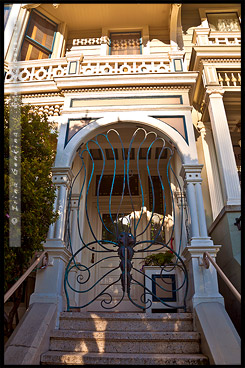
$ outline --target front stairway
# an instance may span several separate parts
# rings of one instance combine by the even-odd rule
[[[73,312],[63,312],[60,316],[60,325],[59,330],[54,330],[51,335],[49,351],[41,355],[41,364],[44,365],[208,365],[208,358],[200,353],[200,338],[199,333],[193,331],[193,322],[191,313],[171,313],[154,314],[147,316],[143,313],[89,312],[91,313]]]

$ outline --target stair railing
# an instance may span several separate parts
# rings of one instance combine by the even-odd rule
[[[208,269],[210,265],[210,261],[211,262],[213,266],[214,266],[221,277],[227,286],[232,292],[239,302],[241,303],[241,295],[229,280],[225,275],[223,271],[220,268],[214,261],[208,252],[204,252],[203,255],[203,264],[206,269]]]
[[[4,304],[9,299],[18,288],[25,280],[28,276],[38,264],[41,260],[42,261],[42,265],[41,268],[46,268],[48,263],[48,255],[46,249],[35,261],[27,270],[12,287],[5,293],[4,298]]]

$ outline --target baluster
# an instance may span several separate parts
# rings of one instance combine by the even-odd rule
[[[117,74],[119,72],[118,69],[118,62],[115,62],[114,65],[113,73]]]
[[[51,79],[53,68],[52,64],[51,66],[49,66],[47,75],[47,79]]]
[[[225,75],[225,81],[227,86],[230,86],[230,79],[227,74],[226,72]]]
[[[239,72],[238,74],[238,81],[241,86],[241,76]]]
[[[97,72],[98,75],[100,72],[100,62],[97,62],[96,66],[95,73]]]
[[[32,81],[35,73],[35,67],[33,67],[31,68],[30,81]]]
[[[152,70],[150,71],[155,72],[154,60],[153,62],[152,60],[151,65]]]
[[[231,81],[232,81],[234,86],[236,86],[237,79],[235,77],[233,73],[231,73]]]
[[[220,73],[218,73],[218,80],[221,86],[223,86],[223,79]]]

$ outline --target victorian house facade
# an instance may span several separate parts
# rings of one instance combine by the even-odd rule
[[[241,239],[240,230],[241,200],[240,185],[241,163],[241,7],[240,3],[222,4],[84,4],[20,3],[5,5],[4,67],[5,73],[4,93],[7,97],[17,93],[25,104],[30,104],[41,114],[45,111],[58,128],[57,150],[52,175],[57,194],[53,209],[59,211],[59,219],[50,227],[44,247],[48,257],[47,267],[37,272],[28,308],[6,348],[6,364],[138,364],[137,359],[152,364],[240,364],[239,338],[241,322],[241,306],[204,252],[217,264],[237,290],[241,293]],[[167,252],[175,258],[167,267],[147,266],[146,255]],[[93,351],[89,327],[81,333],[84,323],[93,317],[94,328],[100,323],[108,325],[93,333],[103,333],[103,346],[93,337],[97,347]],[[111,319],[127,317],[121,328],[120,350],[109,350],[118,338]],[[166,318],[176,318],[173,326],[161,337],[150,323],[162,324]],[[143,340],[138,329],[124,327],[140,320],[153,332]],[[187,335],[184,347],[176,333],[188,334],[188,330],[200,348],[193,350],[187,346],[191,337]],[[176,352],[162,348],[170,338],[178,345]],[[192,329],[181,330],[186,318],[193,318]],[[125,332],[133,345],[140,344],[138,353],[127,346]],[[171,288],[159,282],[164,278],[171,281]],[[72,344],[71,330],[76,336],[76,344]],[[155,345],[155,352],[144,347]],[[139,333],[133,341],[132,333]],[[26,333],[33,337],[24,338]]]

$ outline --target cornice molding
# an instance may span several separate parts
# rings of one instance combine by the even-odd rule
[[[141,86],[121,87],[113,87],[83,88],[65,89],[61,89],[62,93],[78,93],[83,92],[81,93],[88,92],[108,92],[113,91],[111,92],[119,91],[117,92],[124,91],[130,91],[141,90],[139,91],[146,90],[157,90],[155,91],[163,90],[187,90],[191,89],[192,86],[189,85],[185,86],[174,86],[170,85],[168,86]]]

